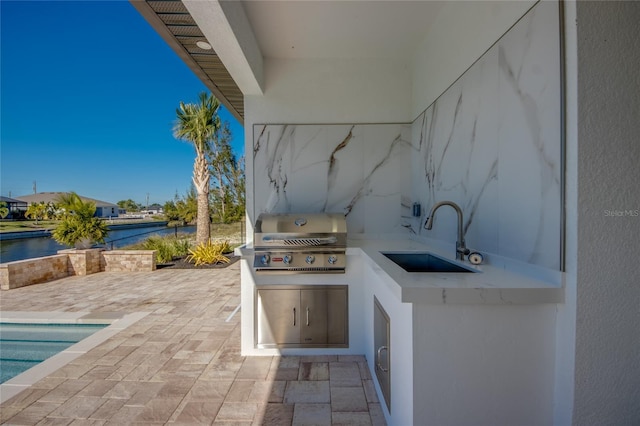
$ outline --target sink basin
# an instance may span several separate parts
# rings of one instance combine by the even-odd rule
[[[473,273],[477,271],[469,269],[427,252],[380,252],[385,256],[408,272],[415,272],[422,273],[426,272],[449,273]]]

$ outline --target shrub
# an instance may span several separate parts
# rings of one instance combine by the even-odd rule
[[[197,266],[207,264],[229,263],[230,261],[223,253],[224,248],[229,246],[228,241],[215,243],[210,240],[205,243],[201,243],[194,249],[189,249],[190,255],[186,257],[188,262],[193,262]]]
[[[157,236],[150,236],[142,245],[143,249],[150,250],[157,250],[157,261],[160,263],[166,263],[171,261],[175,257],[179,257],[187,255],[191,243],[185,239],[177,239],[173,237],[165,238]]]
[[[97,242],[104,243],[104,240],[108,233],[108,229],[106,223],[100,219],[94,216],[96,211],[96,204],[90,201],[84,201],[74,192],[62,194],[58,197],[58,202],[65,212],[62,220],[52,233],[53,238],[58,242],[65,245],[83,248],[88,248],[92,243]]]
[[[171,239],[171,243],[175,253],[175,256],[180,257],[185,256],[189,254],[189,250],[191,247],[191,241],[188,239]]]
[[[77,216],[66,216],[59,224],[52,233],[53,238],[58,242],[65,245],[72,246],[83,247],[90,246],[91,243],[96,242],[104,243],[104,240],[108,232],[106,225],[101,219],[95,217],[93,218],[84,219]],[[83,241],[86,241],[86,246],[82,245]]]
[[[220,246],[221,253],[231,253],[233,250],[230,245],[228,240],[223,240],[225,241],[220,241],[216,243]]]

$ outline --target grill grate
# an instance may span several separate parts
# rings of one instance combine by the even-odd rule
[[[308,238],[297,238],[295,239],[284,239],[283,241],[284,245],[293,246],[316,246],[334,243],[336,238],[330,239]]]
[[[335,244],[337,242],[337,238],[335,236],[325,237],[295,237],[289,238],[278,236],[266,236],[261,239],[265,244],[276,245],[294,246],[303,247],[318,246]]]

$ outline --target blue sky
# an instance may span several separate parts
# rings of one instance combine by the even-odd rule
[[[207,89],[132,6],[126,1],[0,1],[1,31],[0,189],[1,195],[14,197],[33,193],[33,181],[37,182],[37,192],[74,191],[85,196],[111,202],[130,198],[142,204],[158,202],[162,204],[178,194],[184,195],[190,186],[194,154],[193,146],[173,138],[172,130],[179,101],[195,102],[198,94]],[[244,155],[244,129],[225,108],[220,107],[220,119],[230,122],[233,138],[232,145],[237,155]]]

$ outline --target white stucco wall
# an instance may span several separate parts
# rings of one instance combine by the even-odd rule
[[[420,305],[413,305],[414,343],[414,425],[550,425],[553,417],[553,363],[555,344],[552,338],[555,326],[555,305]]]
[[[389,60],[345,59],[277,59],[271,58],[265,60],[265,90],[263,96],[245,96],[245,124],[285,124],[350,123],[371,123],[410,122],[408,98],[412,95],[409,68],[406,64],[393,62]]]
[[[638,264],[640,233],[640,218],[637,214],[640,207],[640,142],[640,72],[640,34],[637,29],[640,18],[640,3],[636,2],[577,2],[577,27],[578,183],[578,208],[577,233],[579,253],[577,260],[577,298],[574,425],[609,425],[638,424],[640,420],[640,271]]]

